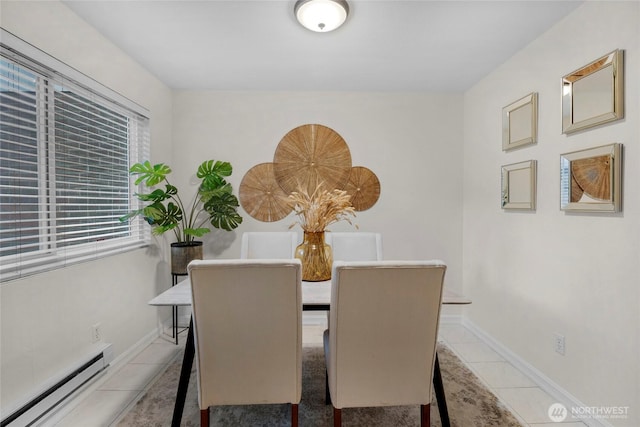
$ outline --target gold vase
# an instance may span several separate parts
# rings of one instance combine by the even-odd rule
[[[325,243],[325,239],[324,232],[305,232],[303,242],[296,248],[295,257],[301,260],[302,266],[302,280],[307,281],[324,281],[330,279],[333,259],[331,247]]]

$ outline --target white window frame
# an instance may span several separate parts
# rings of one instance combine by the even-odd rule
[[[39,206],[46,206],[45,215],[40,214],[39,227],[40,249],[15,256],[0,257],[0,278],[2,282],[61,267],[139,248],[148,245],[150,240],[150,229],[140,217],[129,222],[129,237],[120,237],[57,248],[55,244],[56,224],[55,196],[48,203],[46,193],[49,189],[47,182],[55,178],[51,162],[55,162],[54,143],[46,141],[43,135],[52,135],[51,130],[38,118],[37,125]],[[127,117],[137,117],[135,129],[129,132],[128,159],[129,166],[150,158],[150,138],[149,111],[128,99],[17,37],[1,28],[0,47],[4,57],[34,71],[38,74],[61,77],[71,85],[99,96],[102,104],[107,100],[107,109],[120,113],[124,111],[128,112]],[[137,209],[140,202],[132,194],[140,189],[134,188],[133,179],[129,177],[128,194],[129,210]],[[44,104],[44,90],[37,89],[37,103]],[[54,127],[54,112],[49,108],[48,113],[49,128]],[[49,153],[49,174],[45,170],[46,157],[41,153]],[[138,124],[143,127],[142,134],[134,133],[140,130]]]

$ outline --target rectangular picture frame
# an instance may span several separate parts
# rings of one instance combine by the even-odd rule
[[[508,210],[512,209],[523,210],[536,210],[536,204],[537,160],[528,160],[522,162],[505,165],[501,167],[501,208]]]
[[[624,118],[624,68],[623,63],[624,52],[618,49],[562,77],[562,130],[564,134],[568,134]]]
[[[613,143],[597,147],[561,154],[560,159],[560,208],[564,211],[620,212],[622,208],[622,164],[623,148],[621,143]]]
[[[537,93],[533,92],[502,108],[503,109],[502,116],[503,131],[502,140],[502,148],[504,152],[515,148],[537,143],[538,111],[538,97]]]

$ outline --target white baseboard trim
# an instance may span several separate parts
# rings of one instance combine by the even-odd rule
[[[171,330],[173,326],[173,322],[171,318],[166,318],[168,319],[162,320],[159,324],[159,332],[162,333],[167,330]],[[179,315],[178,320],[178,329],[181,330],[189,327],[191,317],[187,316]]]
[[[155,340],[159,336],[159,332],[156,328],[148,333],[135,344],[131,347],[115,358],[113,364],[111,365],[115,367],[114,371],[127,364],[143,350]]]
[[[159,330],[155,329],[146,335],[131,347],[113,359],[107,368],[98,374],[95,379],[75,392],[50,413],[37,422],[36,425],[41,426],[48,426],[55,425],[71,412],[84,400],[93,392],[97,390],[125,365],[126,365],[159,336]]]
[[[440,318],[440,324],[462,324],[463,322],[463,316],[460,314],[449,314],[445,315],[441,315]]]
[[[570,414],[572,408],[584,408],[588,406],[582,402],[548,377],[543,373],[531,365],[497,340],[466,317],[463,317],[461,323],[481,340],[512,365],[536,384],[540,388],[566,407]],[[574,419],[574,421],[583,423],[590,427],[613,427],[610,423],[603,419],[589,418]],[[568,418],[565,422],[571,422]]]
[[[189,327],[192,312],[190,307],[178,306],[178,328],[181,329]],[[173,314],[171,306],[167,306],[170,311],[167,311],[168,315],[164,317],[159,317],[158,326],[160,333],[168,329],[171,329],[173,325]]]

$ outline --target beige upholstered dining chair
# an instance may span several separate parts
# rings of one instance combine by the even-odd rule
[[[290,232],[245,232],[242,236],[240,259],[290,259],[294,258],[295,249],[298,243],[298,234],[294,231]]]
[[[291,422],[293,426],[298,426],[298,407],[301,397],[302,375],[302,330],[301,265],[299,260],[197,260],[190,263],[188,269],[191,283],[195,353],[197,372],[198,401],[201,412],[201,426],[209,426],[209,407],[219,405],[274,404],[291,404]]]
[[[443,283],[446,267],[442,261],[388,261],[344,262],[336,261],[333,266],[330,320],[330,325],[324,336],[328,394],[334,409],[334,426],[341,426],[342,408],[411,405],[421,405],[421,426],[429,426],[430,409],[439,317],[443,291]]]
[[[326,235],[326,242],[332,247],[333,261],[378,261],[383,259],[382,252],[382,238],[380,233],[368,232],[328,232]]]

